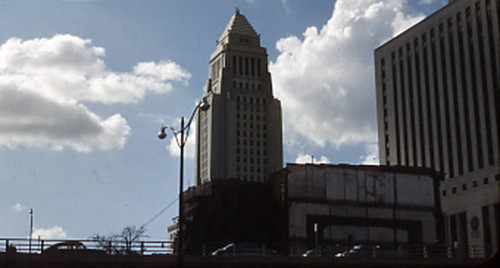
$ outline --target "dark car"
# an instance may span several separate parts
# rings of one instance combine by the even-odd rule
[[[347,251],[337,253],[335,256],[336,257],[344,258],[342,257],[356,258],[386,258],[384,259],[393,258],[399,258],[408,254],[399,247],[393,246],[384,246],[376,245],[360,244],[354,246]]]
[[[43,249],[43,254],[53,254],[68,255],[72,254],[93,255],[106,255],[105,251],[101,250],[90,249],[86,248],[84,244],[78,241],[65,241],[67,242],[63,242],[55,244],[44,250]]]
[[[359,244],[361,245],[356,245],[347,251],[335,253],[335,257],[340,258],[348,257],[361,258],[371,258],[376,256],[377,252],[379,252],[380,246],[378,245],[371,245]]]
[[[308,250],[302,254],[302,257],[306,257],[319,256],[319,252],[315,252],[317,251],[315,249],[312,249]]]
[[[269,249],[259,245],[251,243],[245,242],[239,243],[231,243],[227,245],[212,252],[212,256],[269,256],[278,254],[276,250]]]

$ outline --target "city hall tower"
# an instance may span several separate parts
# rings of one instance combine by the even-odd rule
[[[197,120],[195,179],[196,186],[217,179],[234,179],[251,182],[267,182],[270,173],[282,168],[282,130],[281,107],[279,100],[273,97],[271,78],[268,68],[268,62],[266,49],[260,45],[260,38],[246,18],[237,9],[217,43],[216,49],[211,55],[209,65],[209,76],[207,83],[205,96],[212,107],[206,111],[198,111]]]

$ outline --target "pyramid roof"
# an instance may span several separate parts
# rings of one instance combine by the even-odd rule
[[[226,36],[232,33],[235,33],[243,35],[257,36],[257,34],[250,23],[248,21],[244,15],[240,14],[239,10],[236,10],[236,11],[235,15],[233,15],[225,29],[219,40],[221,40]]]

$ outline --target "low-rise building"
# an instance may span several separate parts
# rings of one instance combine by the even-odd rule
[[[271,181],[274,197],[280,201],[285,212],[286,226],[283,230],[282,237],[287,237],[291,251],[302,252],[318,243],[323,246],[340,244],[344,245],[366,243],[389,244],[422,244],[444,242],[443,222],[439,199],[439,174],[430,169],[387,166],[312,164],[288,164],[285,168],[273,174]]]

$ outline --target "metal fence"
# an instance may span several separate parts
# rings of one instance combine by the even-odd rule
[[[145,255],[160,254],[172,254],[173,252],[172,242],[168,241],[139,241],[127,244],[123,241],[116,240],[112,240],[104,242],[96,240],[88,239],[37,239],[13,238],[0,238],[0,253],[24,253],[41,254],[52,246],[71,243],[80,243],[84,245],[85,249],[90,250],[102,250],[109,254],[124,254],[129,253]]]
[[[345,258],[364,259],[368,258],[383,259],[394,259],[398,258],[405,259],[479,259],[490,258],[495,251],[496,253],[496,248],[480,246],[454,247],[452,246],[432,244],[411,245],[407,244],[395,245],[378,245],[374,244],[366,245],[319,245],[317,249],[301,243],[293,244],[276,243],[274,244],[254,244],[253,248],[240,250],[236,247],[229,247],[222,255],[228,256],[247,255],[251,255],[270,256],[275,255],[295,257],[314,258]],[[185,251],[186,254],[207,256],[212,255],[219,255],[217,251],[224,251],[224,245],[209,243],[205,243],[197,246],[193,246]]]
[[[479,259],[491,257],[496,248],[491,248],[478,246],[458,247],[431,244],[425,245],[326,245],[321,245],[316,248],[310,248],[303,244],[254,244],[250,249],[248,245],[243,249],[236,246],[224,249],[225,245],[210,243],[191,245],[183,251],[185,255],[210,256],[214,255],[233,256],[245,255],[262,256],[283,256],[313,258],[338,258],[365,259],[369,258],[380,259],[393,259],[397,258],[408,259]],[[87,239],[66,239],[62,240],[48,239],[35,239],[31,240],[23,238],[0,238],[0,253],[42,254],[50,248],[58,244],[71,243],[81,243],[89,250],[102,250],[109,254],[169,255],[173,254],[173,243],[169,241],[138,241],[127,245],[124,241],[102,241]],[[214,253],[222,251],[223,254]]]

